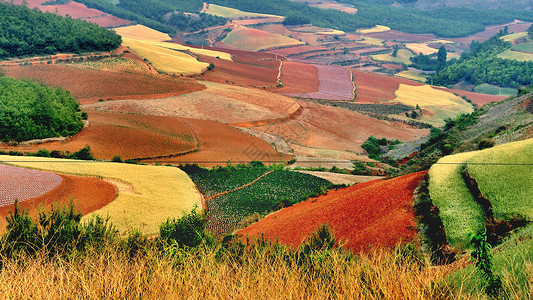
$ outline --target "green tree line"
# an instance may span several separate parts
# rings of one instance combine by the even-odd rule
[[[0,2],[0,59],[5,58],[19,56],[42,55],[55,54],[59,52],[71,52],[76,53],[96,51],[109,51],[117,48],[122,42],[121,37],[114,32],[85,21],[62,17],[49,13],[44,13],[24,7]]]
[[[80,131],[83,126],[79,105],[69,92],[59,88],[53,88],[37,84],[29,80],[19,80],[8,77],[0,77],[0,139],[4,141],[20,141],[72,135]]]

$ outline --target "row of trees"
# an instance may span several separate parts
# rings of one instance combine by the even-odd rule
[[[0,139],[4,141],[22,141],[34,139],[40,139],[63,136],[69,136],[77,133],[82,129],[83,124],[78,102],[71,96],[69,92],[58,88],[54,89],[46,86],[39,85],[32,81],[28,80],[23,81],[8,77],[0,77]]]
[[[433,84],[448,86],[457,83],[463,80],[469,81],[476,85],[487,83],[500,86],[518,88],[522,86],[527,86],[533,84],[533,75],[530,70],[533,70],[533,62],[528,61],[524,62],[514,60],[498,58],[497,55],[511,47],[511,43],[503,41],[500,37],[506,33],[502,31],[483,43],[473,42],[470,47],[470,51],[464,52],[458,60],[450,60],[447,65],[439,70],[433,77]]]
[[[24,7],[0,2],[0,59],[5,58],[19,56],[42,55],[55,54],[59,52],[69,52],[74,53],[98,51],[109,51],[117,48],[122,42],[121,37],[113,31],[102,28],[96,25],[85,21],[62,17],[49,13],[44,13]]]

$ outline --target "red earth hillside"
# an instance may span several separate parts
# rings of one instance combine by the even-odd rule
[[[296,248],[314,231],[322,224],[328,223],[334,231],[336,236],[346,248],[356,251],[364,251],[376,246],[391,247],[400,242],[412,241],[416,235],[414,213],[412,202],[413,192],[427,172],[416,173],[384,181],[373,181],[333,191],[317,198],[313,198],[270,215],[256,223],[238,232],[240,236],[258,237],[262,235],[265,237]]]

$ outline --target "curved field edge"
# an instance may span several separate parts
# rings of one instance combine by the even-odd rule
[[[495,219],[503,219],[507,220],[517,217],[533,220],[533,164],[533,158],[531,155],[533,152],[533,139],[529,139],[522,141],[500,145],[477,152],[477,154],[469,160],[468,170],[471,176],[476,179],[479,187],[485,197],[491,202]]]
[[[125,234],[134,229],[138,229],[144,234],[153,234],[158,232],[160,224],[168,218],[180,217],[183,211],[189,211],[195,206],[201,206],[201,198],[190,178],[182,171],[177,168],[157,166],[148,166],[112,163],[54,159],[50,158],[0,156],[0,163],[9,165],[72,175],[92,176],[118,179],[132,185],[136,193],[119,191],[117,198],[106,206],[84,217],[85,220],[96,214],[109,217],[121,234]]]
[[[429,192],[434,205],[438,207],[440,212],[440,217],[444,225],[447,238],[449,243],[457,248],[463,248],[467,246],[469,242],[468,238],[470,233],[480,232],[484,228],[485,216],[483,209],[475,200],[471,194],[462,177],[461,173],[467,160],[478,154],[475,152],[466,152],[458,154],[444,157],[431,167],[429,174]]]

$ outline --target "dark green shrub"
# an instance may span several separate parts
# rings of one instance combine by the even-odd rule
[[[124,163],[123,162],[122,158],[118,155],[116,155],[112,158],[112,162],[120,163]]]
[[[36,152],[35,156],[40,157],[51,157],[51,155],[50,151],[49,151],[45,149],[41,149]]]
[[[82,225],[82,233],[81,242],[84,248],[92,247],[97,249],[103,247],[105,244],[118,240],[118,232],[116,228],[111,224],[108,217],[104,219],[98,215],[95,215],[86,223]]]
[[[12,256],[19,254],[32,254],[36,252],[38,245],[38,230],[36,224],[32,222],[31,218],[29,216],[27,211],[21,209],[18,204],[18,201],[15,201],[14,210],[13,212],[10,211],[9,216],[6,218],[7,222],[7,229],[2,238],[2,249],[5,255]]]
[[[68,250],[77,249],[80,245],[80,239],[82,232],[80,224],[82,214],[75,211],[73,201],[67,206],[60,206],[56,207],[52,206],[51,212],[41,211],[39,214],[39,223],[41,235],[42,248],[51,255],[62,253]]]
[[[164,223],[160,225],[160,237],[169,244],[176,242],[181,248],[190,247],[198,247],[202,242],[207,241],[209,242],[211,238],[207,230],[208,219],[206,213],[198,212],[196,207],[191,210],[191,213],[184,213],[182,217],[177,219],[167,219]]]
[[[91,147],[87,145],[78,151],[68,156],[69,159],[89,160],[93,160],[95,159],[90,148]]]

